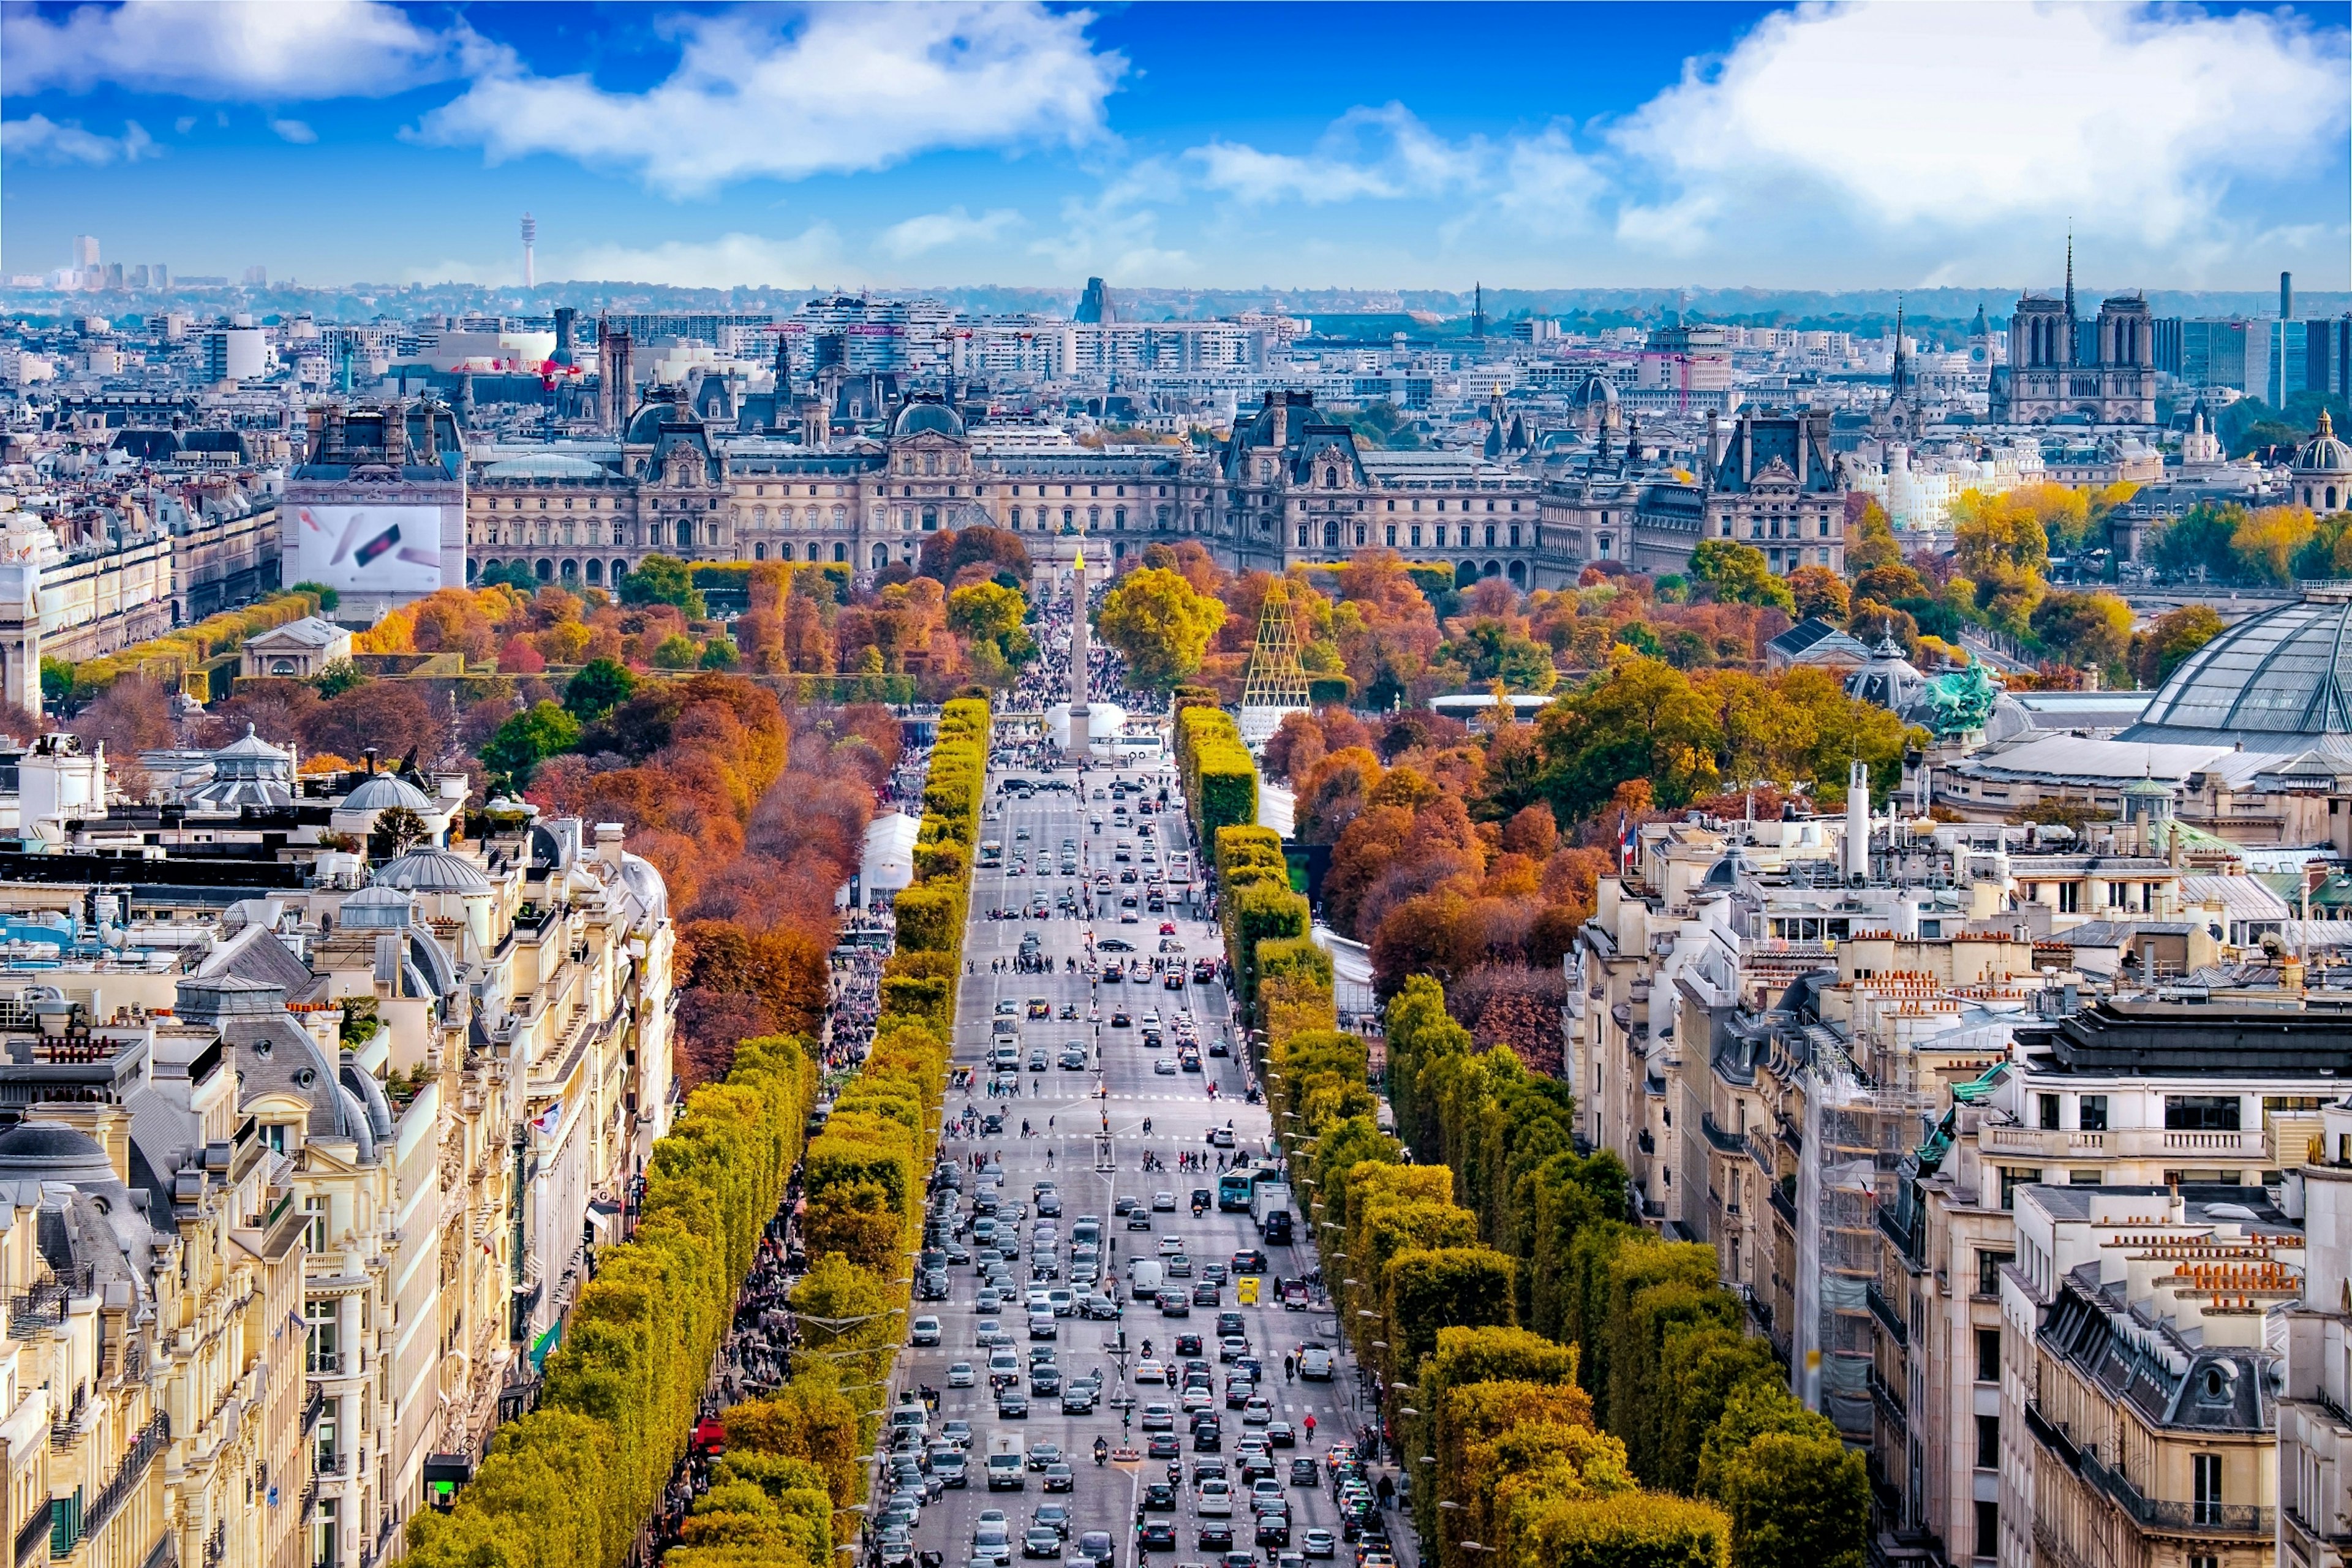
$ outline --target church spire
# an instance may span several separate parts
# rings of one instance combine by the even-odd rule
[[[1903,339],[1905,321],[1903,297],[1898,293],[1898,310],[1894,330],[1892,365],[1892,396],[1899,401],[1905,395],[1906,362]]]
[[[2061,363],[2073,364],[2075,358],[2074,346],[2076,310],[2074,269],[2074,243],[2070,220],[2067,239],[2064,297],[2065,335]]]

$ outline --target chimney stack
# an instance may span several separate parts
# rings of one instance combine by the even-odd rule
[[[2284,321],[2294,320],[2294,302],[2292,275],[2291,271],[2283,270],[2280,276],[2280,320]]]

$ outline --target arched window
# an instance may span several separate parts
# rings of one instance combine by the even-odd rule
[[[1337,488],[1339,481],[1337,468],[1327,467],[1324,476],[1324,481],[1327,488]]]
[[[1515,560],[1508,564],[1508,577],[1515,586],[1525,588],[1527,576],[1525,563]]]
[[[1323,544],[1326,549],[1337,549],[1339,544],[1339,525],[1336,520],[1327,520],[1323,527]]]
[[[923,458],[923,471],[926,476],[937,476],[939,472],[939,461],[937,453],[926,453]]]
[[[753,558],[755,562],[762,562],[766,559],[765,554],[765,546],[763,542],[755,542],[753,546]]]
[[[602,579],[603,564],[601,561],[592,558],[584,563],[583,571],[586,583],[592,585],[601,585]]]
[[[567,558],[561,563],[560,576],[562,581],[568,584],[577,580],[580,566],[576,560]]]
[[[927,532],[937,531],[939,524],[937,509],[930,507],[926,507],[921,510],[921,530]]]
[[[1473,585],[1477,580],[1478,575],[1476,563],[1469,561],[1464,561],[1457,569],[1457,587],[1467,587]]]
[[[876,543],[872,548],[872,563],[875,570],[879,570],[887,564],[887,547],[880,543]]]
[[[806,552],[808,561],[813,563],[820,562],[822,558],[822,545],[813,542],[808,545]],[[842,545],[835,545],[836,559],[841,559]]]
[[[534,571],[536,577],[542,582],[549,582],[553,580],[553,564],[551,561],[543,558],[537,561]]]
[[[610,579],[613,585],[617,587],[628,573],[628,563],[625,560],[615,560],[611,563]]]

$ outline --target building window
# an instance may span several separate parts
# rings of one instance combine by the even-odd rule
[[[1422,546],[1422,527],[1417,523],[1410,526],[1409,534],[1411,546],[1417,549]]]
[[[1397,526],[1393,523],[1385,525],[1384,535],[1384,543],[1390,547],[1394,547],[1398,540],[1398,532]]]
[[[1979,1249],[1977,1253],[1977,1295],[1990,1296],[1998,1293],[2000,1270],[2014,1260],[2015,1253],[2010,1250]],[[2013,1209],[2013,1205],[2007,1200],[2012,1189],[2010,1178],[2014,1174],[2027,1178],[2027,1184],[2040,1181],[2039,1170],[2012,1171],[2005,1168],[2003,1173],[2004,1209]]]
[[[2222,1456],[2216,1454],[2197,1454],[2192,1456],[2194,1494],[2192,1521],[2199,1525],[2211,1526],[2221,1523],[2223,1515],[2222,1474]]]
[[[322,1196],[313,1195],[304,1198],[303,1207],[306,1216],[306,1249],[313,1255],[324,1254],[328,1245],[328,1200]]]
[[[1981,1560],[1997,1558],[1998,1554],[1998,1502],[1978,1499],[1974,1503],[1976,1543],[1973,1555]]]
[[[337,1375],[342,1369],[340,1343],[340,1327],[337,1299],[306,1299],[303,1310],[307,1335],[307,1370],[311,1374]]]
[[[2061,1100],[2060,1096],[2054,1093],[2041,1093],[2036,1096],[2039,1129],[2046,1131],[2055,1131],[2060,1129]]]
[[[1976,1468],[1989,1469],[1998,1468],[2000,1461],[2000,1424],[1998,1415],[1979,1415],[1976,1418]]]
[[[1364,545],[1367,542],[1367,529],[1363,523],[1360,522],[1355,525],[1355,544],[1360,547]]]
[[[2080,1097],[2078,1103],[2078,1127],[2086,1131],[2104,1131],[2108,1128],[2107,1110],[2107,1097],[2103,1094],[2084,1094]]]
[[[1508,543],[1513,548],[1520,547],[1521,541],[1521,530],[1518,524],[1514,523],[1508,527]]]
[[[1979,1328],[1974,1331],[1976,1356],[1975,1381],[1982,1383],[1998,1384],[2000,1373],[2000,1334],[1999,1330]]]
[[[1434,545],[1439,548],[1444,547],[1447,542],[1447,526],[1442,523],[1433,525],[1433,534]]]
[[[2204,1131],[2238,1131],[2241,1125],[2241,1101],[2237,1096],[2166,1096],[2164,1126],[2168,1130]]]

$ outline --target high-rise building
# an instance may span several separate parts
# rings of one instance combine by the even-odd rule
[[[535,288],[535,264],[534,254],[536,232],[535,218],[527,211],[520,219],[520,234],[523,250],[523,285],[527,289]]]
[[[267,269],[265,266],[257,264],[245,269],[243,276],[243,283],[249,287],[266,287],[268,282]]]
[[[1085,289],[1074,313],[1074,320],[1079,323],[1097,324],[1115,323],[1119,320],[1114,300],[1103,279],[1097,276],[1087,279]]]
[[[78,234],[73,240],[73,267],[81,269],[92,268],[100,264],[100,243],[96,237]]]

